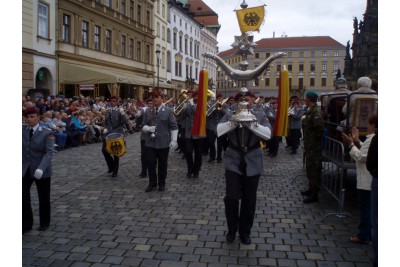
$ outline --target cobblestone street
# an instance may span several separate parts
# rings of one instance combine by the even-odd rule
[[[322,221],[323,215],[337,210],[337,203],[325,192],[320,193],[320,203],[303,205],[300,189],[304,189],[307,183],[303,168],[302,153],[291,156],[282,143],[277,157],[265,159],[265,170],[259,185],[255,220],[251,235],[252,245],[242,245],[237,237],[232,245],[225,242],[226,226],[223,201],[225,187],[223,163],[207,163],[208,157],[203,156],[203,164],[199,178],[186,179],[186,162],[178,152],[170,151],[166,192],[153,191],[149,193],[143,192],[148,184],[148,178],[140,178],[140,133],[126,136],[127,152],[121,159],[118,177],[113,179],[108,173],[101,150],[101,143],[82,146],[58,152],[53,159],[53,171],[51,192],[52,220],[49,229],[43,232],[38,232],[38,205],[36,187],[32,186],[32,203],[34,211],[34,229],[22,237],[23,266],[90,266],[94,267],[119,266],[305,266],[337,267],[358,266],[372,266],[372,246],[349,243],[349,237],[357,232],[358,218],[354,191],[349,190],[346,198],[345,211],[353,215],[354,219],[347,218],[340,220],[332,216]]]

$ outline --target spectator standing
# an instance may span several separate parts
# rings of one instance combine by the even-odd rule
[[[33,182],[35,182],[37,188],[39,201],[39,214],[40,224],[39,231],[43,231],[49,228],[51,211],[50,202],[50,183],[52,172],[52,158],[54,151],[54,138],[51,130],[39,125],[39,111],[34,107],[30,107],[25,110],[24,114],[27,124],[22,126],[22,213],[22,231],[25,233],[33,228],[33,214],[31,204],[30,190]]]
[[[306,159],[306,172],[309,183],[309,187],[306,191],[301,191],[301,194],[306,197],[302,202],[306,204],[316,202],[318,201],[318,196],[322,165],[322,141],[324,125],[323,124],[323,115],[321,110],[317,104],[318,96],[315,92],[309,91],[306,95],[306,103],[308,108],[303,121],[304,127],[304,147]]]
[[[365,142],[360,142],[358,129],[355,127],[352,128],[351,135],[342,134],[343,141],[350,146],[349,154],[356,161],[357,181],[357,198],[360,214],[359,233],[355,236],[350,237],[350,242],[366,244],[371,240],[371,188],[372,176],[367,169],[366,162],[369,148],[372,138],[374,137],[378,122],[378,117],[375,115],[368,119],[367,128],[368,136],[367,134]]]

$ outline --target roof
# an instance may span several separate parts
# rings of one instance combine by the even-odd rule
[[[238,50],[237,48],[231,48],[233,49],[226,50],[219,53],[218,54],[219,57],[224,58],[229,57],[236,54]]]
[[[313,47],[337,47],[342,49],[346,47],[329,36],[312,36],[310,37],[294,37],[272,38],[265,38],[260,40],[256,42],[257,45],[255,50],[259,50],[261,48],[290,48]]]
[[[189,7],[190,11],[194,12],[196,16],[218,16],[218,14],[213,11],[210,7],[201,0],[189,0],[187,6]]]

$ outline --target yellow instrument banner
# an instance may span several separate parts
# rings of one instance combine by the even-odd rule
[[[123,156],[126,152],[125,142],[123,137],[118,137],[120,138],[110,139],[106,139],[106,152],[115,156],[119,157]]]
[[[239,10],[236,10],[236,13],[240,29],[242,33],[244,33],[250,31],[258,31],[262,24],[264,20],[265,11],[264,6],[257,6],[259,7],[247,8]]]

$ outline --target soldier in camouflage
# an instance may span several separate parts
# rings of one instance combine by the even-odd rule
[[[318,95],[314,92],[309,91],[306,95],[306,103],[308,108],[303,121],[304,129],[304,145],[306,160],[306,172],[309,182],[309,189],[301,192],[302,195],[307,197],[302,202],[307,204],[319,201],[318,200],[318,195],[322,165],[322,152],[323,122],[323,114],[317,103]]]

